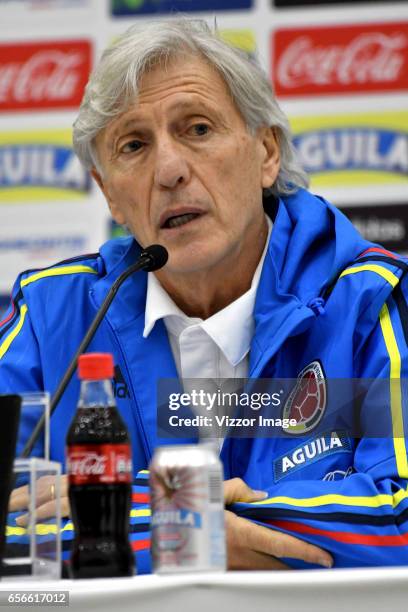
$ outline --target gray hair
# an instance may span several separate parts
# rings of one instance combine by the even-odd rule
[[[113,45],[106,49],[87,86],[73,130],[74,150],[87,169],[99,166],[93,144],[96,136],[113,118],[125,111],[137,95],[137,87],[142,75],[154,66],[160,65],[164,66],[169,59],[183,54],[198,55],[202,57],[219,72],[226,84],[234,102],[246,123],[248,131],[253,135],[260,126],[273,126],[280,146],[281,166],[276,182],[269,191],[277,195],[293,193],[300,187],[307,187],[308,179],[297,158],[288,121],[275,99],[268,77],[259,64],[242,51],[231,46],[222,40],[216,30],[212,31],[204,20],[180,18],[153,22],[149,25],[135,25],[128,29]]]

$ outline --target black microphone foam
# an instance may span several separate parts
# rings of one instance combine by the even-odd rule
[[[168,252],[166,248],[159,244],[155,244],[149,246],[142,252],[140,257],[144,257],[145,255],[149,258],[144,266],[143,264],[143,269],[148,272],[157,270],[165,265],[168,259]]]

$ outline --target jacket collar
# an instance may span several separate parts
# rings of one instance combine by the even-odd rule
[[[250,357],[250,376],[254,377],[260,374],[265,363],[279,348],[289,336],[305,331],[315,319],[316,314],[311,305],[317,298],[323,296],[342,270],[350,264],[369,244],[360,235],[344,215],[323,199],[314,195],[301,188],[294,194],[281,199],[268,198],[264,202],[266,212],[275,218],[274,227],[269,244],[268,252],[263,269],[254,310],[255,332]]]

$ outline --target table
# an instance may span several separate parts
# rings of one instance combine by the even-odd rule
[[[171,576],[159,576],[153,575],[111,580],[49,581],[0,582],[0,591],[11,590],[70,590],[70,612],[129,612],[181,612],[185,610],[195,612],[249,612],[273,610],[287,612],[381,612],[388,609],[396,612],[408,610],[408,568],[386,568],[342,570],[310,570],[287,572],[230,572],[223,574],[194,574]],[[50,606],[44,609],[51,612],[55,610],[64,611],[64,607]],[[23,608],[9,607],[14,610]]]

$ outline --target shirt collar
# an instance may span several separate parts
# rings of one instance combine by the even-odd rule
[[[153,273],[148,273],[148,277],[145,316],[145,324],[143,337],[148,337],[158,319],[163,319],[168,331],[178,337],[186,327],[198,325],[211,337],[232,365],[237,365],[249,351],[254,331],[253,312],[255,299],[272,229],[272,222],[267,215],[268,235],[262,255],[254,274],[250,289],[236,300],[223,309],[204,321],[199,318],[187,316],[174,302],[164,289]],[[234,333],[231,333],[231,325],[234,329]]]
[[[145,325],[143,333],[143,337],[147,337],[152,330],[157,320],[164,318],[166,326],[169,318],[172,322],[171,331],[178,336],[185,327],[193,324],[202,322],[202,319],[198,318],[188,317],[175,303],[164,289],[154,274],[149,271],[148,276],[145,317]]]

